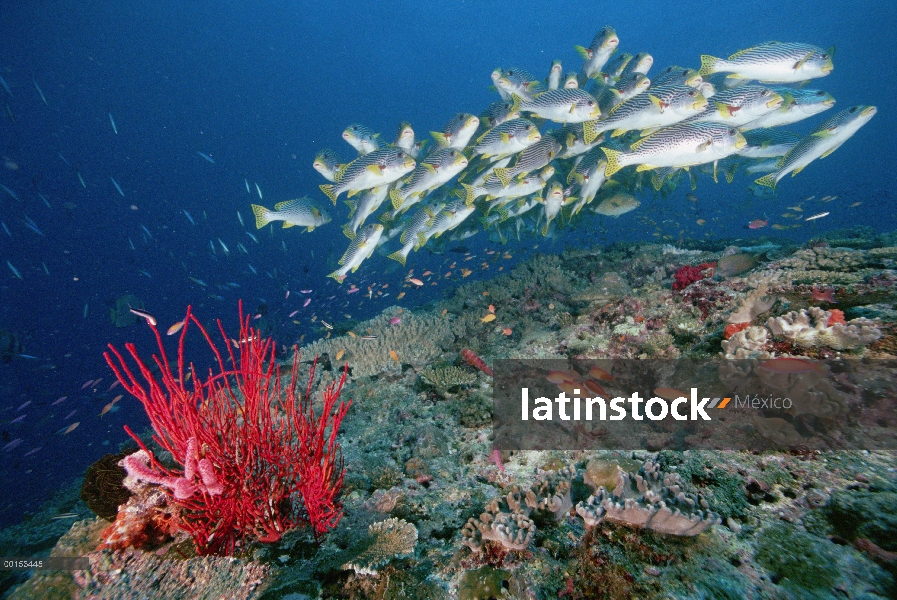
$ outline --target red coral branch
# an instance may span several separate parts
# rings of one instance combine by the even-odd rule
[[[219,320],[218,324],[232,369],[225,368],[225,358],[189,307],[178,343],[176,374],[172,371],[158,329],[152,327],[160,353],[152,358],[160,372],[159,381],[131,344],[124,346],[136,365],[140,380],[128,365],[124,356],[111,344],[104,357],[124,388],[142,402],[155,432],[153,438],[184,470],[165,468],[126,425],[125,430],[147,454],[149,462],[131,461],[131,476],[162,486],[172,503],[182,507],[180,527],[191,535],[200,554],[232,554],[234,548],[252,540],[272,543],[293,527],[309,525],[317,538],[338,524],[343,510],[338,498],[345,472],[337,439],[340,424],[352,402],[338,401],[347,373],[323,391],[321,411],[314,410],[312,395],[316,360],[312,365],[304,395],[299,389],[300,369],[298,352],[294,354],[288,386],[284,387],[275,356],[275,343],[250,327],[250,316],[244,318],[240,304],[240,337],[232,342],[237,351],[236,356]],[[214,354],[218,369],[201,382],[192,363],[185,369],[184,342],[189,326],[196,325]],[[192,378],[192,390],[184,386]]]

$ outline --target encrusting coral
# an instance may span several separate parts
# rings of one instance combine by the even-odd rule
[[[391,518],[368,526],[368,545],[355,558],[341,566],[345,570],[353,569],[358,575],[378,575],[378,569],[394,558],[399,557],[413,553],[418,539],[418,531],[414,525],[404,520],[396,518]]]
[[[879,339],[882,334],[873,321],[865,318],[854,319],[848,322],[843,322],[843,316],[833,312],[824,310],[818,307],[812,307],[807,310],[793,311],[779,317],[770,318],[765,324],[774,335],[782,337],[796,345],[803,347],[824,346],[837,350],[858,349]]]

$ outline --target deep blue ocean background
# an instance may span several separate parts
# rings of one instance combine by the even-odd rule
[[[349,212],[342,202],[334,210],[317,188],[325,180],[310,167],[316,151],[328,146],[349,160],[355,153],[339,136],[349,123],[361,122],[391,141],[400,122],[408,119],[420,137],[440,128],[457,111],[478,114],[498,96],[488,88],[495,67],[519,67],[545,77],[553,59],[562,59],[565,72],[580,69],[574,44],[587,45],[602,26],[613,25],[620,38],[619,51],[652,53],[655,73],[672,64],[698,68],[700,53],[723,56],[767,40],[796,41],[836,48],[834,73],[810,84],[835,96],[836,108],[788,129],[804,133],[836,112],[857,104],[875,104],[879,113],[834,155],[781,182],[777,199],[753,198],[745,176],[729,185],[701,177],[696,202],[686,201],[687,184],[665,199],[642,196],[642,207],[616,220],[594,216],[554,240],[532,238],[504,246],[512,255],[504,270],[537,252],[560,252],[565,247],[657,239],[655,232],[679,238],[740,237],[750,244],[767,236],[803,240],[831,229],[861,225],[884,231],[895,230],[895,100],[894,39],[897,4],[885,1],[710,2],[397,2],[130,2],[58,0],[0,4],[0,74],[10,90],[0,89],[0,185],[0,219],[10,232],[0,231],[0,327],[17,333],[26,353],[0,368],[0,526],[19,521],[49,495],[126,439],[123,423],[140,432],[148,422],[138,402],[127,397],[101,419],[99,410],[120,392],[101,356],[107,344],[134,341],[146,359],[156,346],[145,324],[119,329],[110,323],[109,308],[125,292],[137,295],[165,328],[182,318],[188,303],[207,325],[220,318],[235,336],[238,298],[253,312],[266,305],[277,341],[287,345],[322,334],[319,322],[371,317],[393,303],[408,270],[443,273],[461,254],[412,253],[406,269],[377,254],[341,287],[325,277],[349,243],[339,231]],[[249,203],[268,204],[305,195],[316,197],[334,214],[334,222],[309,234],[296,228],[255,230]],[[745,230],[746,222],[767,216],[774,222],[786,207],[810,196],[838,195],[838,200],[818,207],[831,215],[792,231]],[[409,309],[449,292],[462,280],[458,275],[420,290],[409,289],[400,303]],[[463,242],[477,256],[493,246],[482,234]],[[496,276],[497,264],[466,279]],[[367,286],[390,296],[367,297]],[[25,226],[27,215],[44,235]],[[69,434],[60,433],[75,421],[81,425]],[[363,292],[347,296],[351,282]],[[82,391],[84,382],[103,379]],[[16,279],[6,261],[22,274]]]

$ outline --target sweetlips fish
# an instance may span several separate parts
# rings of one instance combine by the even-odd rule
[[[335,152],[328,147],[319,151],[314,158],[313,168],[328,180],[332,182],[335,181],[334,177],[337,170],[341,167],[343,163]]]
[[[548,234],[551,223],[557,216],[563,207],[576,201],[575,197],[566,195],[562,184],[557,181],[553,181],[547,190],[544,199],[542,199],[543,211],[543,215],[545,222],[541,231],[544,237]]]
[[[418,248],[423,246],[430,238],[438,238],[444,233],[457,227],[476,210],[476,205],[470,205],[469,207],[463,199],[456,198],[448,202],[436,216],[434,217],[430,226],[425,232],[418,234],[419,242]]]
[[[257,229],[261,229],[273,221],[283,221],[283,229],[295,226],[306,227],[306,231],[312,231],[316,227],[330,222],[331,218],[327,212],[317,206],[310,197],[297,198],[275,204],[273,211],[259,205],[252,204],[251,207],[255,216]]]
[[[393,145],[401,149],[414,159],[417,160],[428,141],[427,139],[415,141],[415,132],[409,123],[403,121],[399,127],[396,140]]]
[[[795,133],[779,129],[761,128],[742,131],[747,143],[737,154],[747,158],[771,158],[784,156],[796,145],[801,141],[802,137]]]
[[[513,95],[517,95],[523,98],[532,99],[534,95],[544,90],[541,82],[528,72],[522,69],[516,68],[512,68],[506,70],[499,68],[492,73],[492,79],[496,89],[501,96],[503,100],[511,100]]]
[[[577,123],[597,119],[600,115],[600,109],[598,103],[592,95],[580,88],[572,89],[564,88],[546,91],[535,96],[530,100],[514,95],[515,106],[521,110],[542,118],[562,123]]]
[[[797,174],[811,162],[819,158],[824,158],[833,152],[852,136],[876,114],[877,110],[876,106],[857,105],[837,114],[823,123],[791,149],[788,153],[781,158],[777,166],[778,170],[756,180],[755,183],[774,188],[780,179],[790,172],[793,176]]]
[[[350,208],[349,222],[343,228],[343,233],[352,240],[359,227],[361,227],[369,216],[378,210],[387,196],[389,190],[389,186],[383,185],[363,191],[357,200],[348,200],[345,202]]]
[[[559,89],[562,75],[562,64],[560,60],[553,60],[547,81],[547,89],[552,90]]]
[[[772,41],[739,51],[726,59],[705,55],[701,55],[701,67],[699,74],[703,76],[719,72],[731,73],[730,77],[750,79],[766,82],[793,83],[826,76],[833,71],[832,55],[833,49],[827,52],[818,47],[809,44]]]
[[[687,85],[691,87],[696,87],[702,83],[703,79],[696,70],[677,66],[671,66],[664,69],[656,76],[652,76],[651,88],[672,84],[681,85]]]
[[[479,118],[481,126],[488,128],[493,128],[507,121],[519,118],[520,116],[519,110],[515,109],[513,103],[509,101],[500,100],[492,103],[480,114]]]
[[[612,84],[618,81],[625,71],[626,67],[633,58],[633,55],[625,52],[618,53],[611,59],[610,59],[603,70],[606,79]]]
[[[613,138],[631,130],[640,130],[670,126],[701,113],[707,106],[707,100],[694,88],[684,85],[675,84],[650,89],[618,104],[603,118],[598,121],[594,128],[599,132],[611,130]]]
[[[379,135],[363,125],[355,123],[349,126],[345,129],[342,135],[343,139],[359,152],[360,155],[365,155],[380,148],[380,144],[377,139]]]
[[[350,163],[340,168],[334,175],[335,183],[331,184],[319,185],[320,189],[336,204],[336,199],[342,192],[347,191],[351,197],[357,192],[393,182],[413,170],[416,165],[415,160],[398,148],[393,147],[374,151],[358,158]]]
[[[518,118],[500,123],[479,137],[472,149],[472,154],[495,159],[515,154],[524,150],[541,139],[541,135],[537,127],[530,120]]]
[[[821,90],[813,90],[789,88],[782,86],[775,86],[770,88],[782,96],[784,100],[781,107],[743,125],[738,128],[743,132],[759,128],[766,128],[777,127],[791,124],[820,113],[834,106],[835,100],[832,95]]]
[[[629,63],[624,71],[624,75],[638,73],[646,75],[653,65],[654,60],[652,56],[645,52],[636,54]]]
[[[355,272],[365,259],[371,256],[377,246],[384,229],[383,225],[379,224],[369,224],[360,229],[351,242],[348,248],[338,263],[341,267],[327,276],[331,277],[341,284],[349,272]]]
[[[600,72],[619,45],[619,39],[614,29],[610,26],[606,26],[596,34],[588,48],[580,46],[575,46],[576,51],[581,55],[584,61],[581,70],[581,75],[583,78],[583,82],[594,77]]]
[[[440,201],[429,202],[426,206],[420,207],[406,222],[399,239],[403,245],[400,250],[388,255],[390,259],[395,260],[404,266],[412,249],[416,250],[421,246],[422,242],[421,236],[433,225],[436,217],[446,204]],[[425,235],[422,241],[426,241]]]
[[[493,170],[494,174],[504,185],[508,185],[513,178],[523,176],[530,172],[543,168],[555,158],[561,150],[561,145],[554,137],[545,136],[518,155],[512,167],[498,167]]]
[[[602,115],[606,115],[618,104],[643,92],[649,88],[651,82],[644,74],[637,72],[628,73],[621,77],[614,87],[605,87],[600,93],[596,95]]]
[[[478,129],[480,122],[476,116],[464,113],[458,113],[438,132],[431,132],[432,136],[441,147],[452,148],[462,150],[466,147],[469,141]]]
[[[562,87],[565,89],[575,89],[579,88],[578,74],[574,72],[566,74]]]
[[[516,198],[530,195],[543,189],[555,171],[554,166],[548,165],[541,172],[515,178],[506,185],[495,175],[490,176],[480,187],[462,183],[464,190],[464,196],[468,205],[472,204],[477,197],[485,195],[489,201],[498,198]]]
[[[689,120],[722,123],[732,126],[740,126],[773,112],[780,108],[784,102],[782,96],[767,87],[755,85],[744,85],[736,88],[724,90],[716,93],[712,100],[704,111]]]
[[[610,177],[626,165],[638,165],[637,172],[662,167],[684,167],[713,162],[733,154],[746,145],[744,137],[736,128],[717,123],[698,122],[696,123],[682,123],[661,129],[637,141],[630,146],[631,152],[625,152],[608,148],[602,148],[607,156],[606,176]]]
[[[448,182],[463,170],[469,164],[466,156],[460,151],[451,147],[443,147],[429,153],[426,158],[420,161],[408,178],[401,182],[401,187],[397,187],[390,190],[389,195],[395,211],[405,210],[425,196],[431,191]]]

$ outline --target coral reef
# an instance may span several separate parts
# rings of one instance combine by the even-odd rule
[[[394,558],[399,557],[413,553],[418,539],[418,531],[414,525],[401,519],[391,518],[368,526],[368,533],[369,539],[365,540],[364,547],[353,559],[343,565],[341,568],[354,570],[357,575],[377,575],[380,568]]]
[[[875,322],[864,318],[854,319],[846,323],[839,323],[836,319],[832,319],[833,314],[818,307],[812,307],[807,310],[793,311],[779,317],[772,317],[767,321],[766,325],[772,333],[802,347],[824,346],[837,350],[851,350],[861,348],[880,338],[882,334]]]
[[[619,472],[615,489],[611,494],[605,488],[599,488],[585,501],[577,504],[576,511],[584,519],[586,526],[592,527],[605,520],[653,530],[659,533],[681,536],[694,536],[721,522],[719,516],[709,510],[709,505],[701,495],[685,494],[679,474],[664,474],[655,461],[647,461],[637,473]]]
[[[358,333],[353,336],[348,335],[331,338],[323,338],[301,348],[300,352],[303,357],[311,357],[327,355],[335,362],[337,354],[342,353],[340,361],[349,365],[351,377],[356,378],[400,371],[402,363],[421,369],[442,355],[454,340],[452,332],[452,320],[446,316],[416,314],[398,307],[389,307],[378,316],[357,326]],[[393,317],[400,313],[401,317],[398,323],[392,324]],[[390,356],[392,351],[398,358],[398,362]]]

